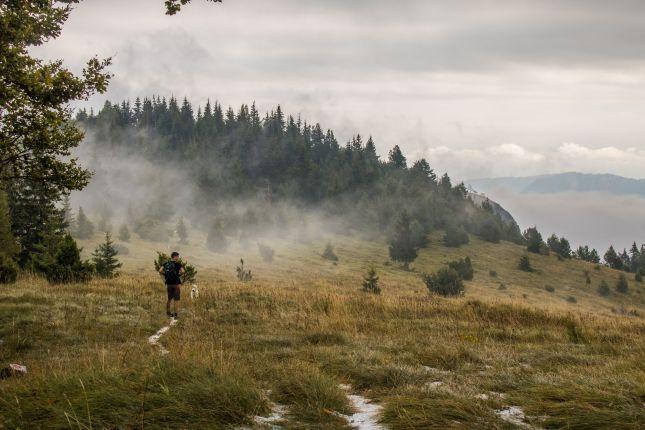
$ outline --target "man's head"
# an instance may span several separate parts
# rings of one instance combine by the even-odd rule
[[[171,258],[173,261],[177,261],[179,258],[179,253],[175,251],[171,253]]]

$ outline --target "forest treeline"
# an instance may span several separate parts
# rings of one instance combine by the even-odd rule
[[[283,113],[280,106],[261,116],[254,104],[224,109],[217,101],[195,109],[186,98],[181,102],[174,98],[151,97],[118,103],[107,102],[98,113],[80,111],[76,119],[93,137],[95,144],[121,154],[132,154],[152,161],[162,169],[175,169],[186,172],[195,191],[190,213],[192,223],[209,229],[215,221],[234,228],[234,224],[262,223],[262,216],[269,216],[277,203],[286,201],[299,208],[317,210],[327,216],[339,218],[345,227],[364,232],[387,232],[403,209],[409,212],[412,222],[425,233],[452,224],[495,241],[504,240],[519,242],[523,240],[518,227],[514,222],[505,222],[489,207],[480,207],[472,203],[463,184],[453,184],[447,173],[439,178],[425,159],[409,163],[398,145],[393,147],[384,161],[378,156],[374,140],[357,134],[341,145],[333,131]],[[135,218],[154,218],[156,213],[169,217],[170,208],[163,207],[163,195],[143,214],[135,214]],[[230,204],[234,201],[252,201],[252,210],[246,204],[240,212]]]

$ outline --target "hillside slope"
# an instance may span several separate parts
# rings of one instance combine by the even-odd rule
[[[630,294],[602,298],[594,291],[601,278],[613,283],[618,273],[576,261],[559,262],[553,257],[531,257],[538,273],[527,274],[515,269],[522,248],[508,243],[493,245],[472,239],[472,244],[456,250],[440,246],[438,231],[409,272],[386,263],[386,245],[344,237],[311,238],[309,243],[273,242],[277,254],[273,263],[262,262],[254,245],[245,251],[233,249],[225,256],[210,253],[198,245],[182,247],[182,254],[198,266],[199,299],[190,301],[185,290],[181,318],[160,341],[169,354],[163,355],[145,340],[168,322],[163,314],[164,289],[159,277],[150,272],[155,250],[169,246],[136,240],[131,243],[121,278],[82,285],[49,286],[37,279],[26,278],[0,292],[0,361],[25,363],[30,371],[25,377],[0,380],[0,425],[8,428],[79,427],[195,427],[224,428],[242,425],[266,428],[261,417],[272,416],[282,428],[349,428],[345,417],[353,412],[347,389],[372,401],[387,428],[514,428],[518,426],[501,418],[516,418],[517,405],[527,416],[518,420],[543,427],[604,428],[639,428],[645,421],[642,405],[644,335],[642,287],[631,283]],[[467,283],[465,298],[446,299],[429,296],[418,275],[460,255],[471,255],[476,271],[474,280]],[[360,292],[360,278],[368,264],[374,263],[381,278],[382,296]],[[255,275],[251,283],[240,283],[234,279],[234,267],[240,256]],[[339,260],[336,264],[321,258],[320,253],[328,240],[334,243]],[[586,285],[584,270],[588,270],[592,284]],[[578,303],[566,301],[572,295]]]

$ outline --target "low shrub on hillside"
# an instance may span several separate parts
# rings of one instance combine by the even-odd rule
[[[245,269],[244,266],[244,260],[240,258],[240,266],[236,266],[236,271],[238,280],[243,282],[247,282],[252,280],[252,274],[250,269]]]
[[[626,277],[624,273],[621,273],[618,280],[616,284],[616,291],[624,294],[628,292],[629,288],[628,282]]]
[[[472,265],[471,259],[468,257],[464,257],[466,258],[453,261],[448,263],[448,267],[449,267],[455,270],[463,280],[472,280],[474,275],[474,271]]]
[[[15,282],[17,277],[18,271],[18,267],[11,257],[7,256],[4,254],[0,253],[0,284],[6,284]]]
[[[338,261],[339,257],[335,254],[333,245],[331,243],[327,243],[325,249],[322,254],[322,257],[328,260],[333,261]]]
[[[546,291],[552,293],[556,292],[555,291],[555,287],[554,287],[550,285],[546,285],[545,288]]]
[[[641,283],[643,282],[643,277],[645,274],[645,272],[642,268],[641,270],[637,271],[635,275],[635,281]]]
[[[489,276],[493,277],[497,277],[498,275],[497,271],[493,270],[490,270],[489,272]]]
[[[573,296],[569,296],[566,298],[567,302],[573,303],[577,303],[577,299]]]
[[[522,255],[520,258],[518,266],[519,270],[526,272],[533,272],[534,270],[531,265],[528,255]]]
[[[453,296],[462,295],[464,292],[464,286],[462,280],[457,271],[449,267],[444,267],[429,275],[427,274],[423,275],[423,279],[430,293],[438,294],[444,296]]]
[[[375,266],[371,266],[364,277],[362,283],[363,291],[372,293],[376,294],[380,294],[381,290],[379,283],[379,278],[374,267]]]
[[[599,285],[598,290],[598,294],[604,297],[608,296],[612,293],[608,284],[605,280],[602,280]]]

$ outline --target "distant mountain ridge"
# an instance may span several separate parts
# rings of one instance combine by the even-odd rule
[[[613,195],[636,195],[645,197],[645,179],[634,179],[611,174],[589,174],[573,172],[542,175],[524,177],[483,178],[469,180],[465,183],[479,192],[488,192],[492,190],[502,188],[521,193],[530,193],[547,194],[567,192],[606,192]]]

